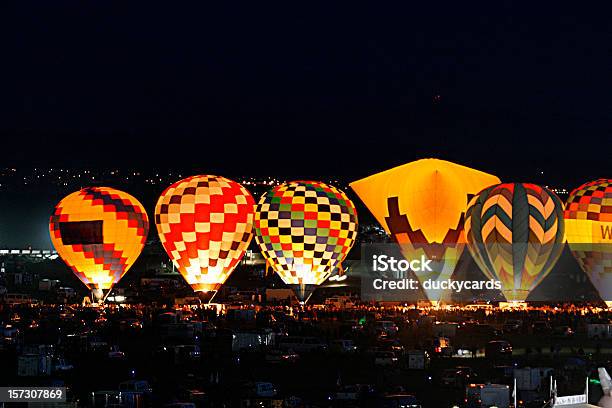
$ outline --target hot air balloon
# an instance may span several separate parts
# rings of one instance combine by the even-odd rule
[[[393,240],[399,244],[403,256],[408,260],[426,257],[432,261],[433,271],[420,271],[415,273],[421,284],[428,280],[437,282],[449,279],[454,271],[466,243],[463,228],[464,217],[469,199],[486,187],[501,182],[496,176],[450,162],[436,159],[422,159],[399,166],[351,183],[351,187],[365,204]],[[447,298],[448,291],[437,288],[434,283],[431,289],[423,288],[432,304]]]
[[[129,269],[140,254],[145,244],[149,228],[148,218],[145,210],[139,201],[127,193],[108,187],[88,187],[67,196],[57,204],[49,225],[51,240],[59,255],[81,281],[90,288],[95,299],[100,301]]]
[[[571,252],[578,262],[581,268],[588,276],[603,300],[607,303],[608,307],[612,307],[612,179],[601,179],[586,183],[571,192],[566,204],[564,215],[566,236]]]
[[[487,277],[501,281],[502,292],[508,301],[523,302],[534,288],[548,275],[560,256],[563,249],[564,235],[563,208],[561,200],[552,192],[547,189],[534,184],[524,183],[506,183],[489,187],[471,200],[467,213],[465,226],[469,249],[476,262]]]
[[[252,232],[255,203],[251,195],[243,186],[236,182],[223,177],[211,175],[195,175],[179,181],[168,187],[159,197],[155,210],[155,221],[162,245],[177,269],[192,288],[210,300],[240,262],[252,238]]]
[[[294,181],[277,186],[263,195],[256,208],[255,223],[256,241],[270,268],[277,273],[286,284],[293,288],[298,300],[305,303],[316,287],[327,279],[335,268],[339,268],[355,241],[357,234],[357,214],[354,205],[344,193],[334,187],[318,181]]]

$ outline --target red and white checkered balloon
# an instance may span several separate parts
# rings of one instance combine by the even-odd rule
[[[243,256],[253,236],[254,209],[255,203],[250,193],[240,184],[220,176],[206,175],[197,175],[178,181],[170,186],[160,195],[155,210],[155,220],[159,236],[164,248],[178,270],[195,291],[216,291],[224,283]]]

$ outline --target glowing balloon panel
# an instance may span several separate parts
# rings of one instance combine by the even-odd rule
[[[59,255],[82,282],[92,289],[110,289],[129,269],[142,251],[148,234],[149,224],[145,209],[135,198],[124,192],[109,187],[89,187],[73,193],[61,200],[56,207],[49,224],[51,240]]]
[[[268,263],[287,285],[317,285],[323,282],[345,257],[355,242],[357,234],[357,214],[354,205],[343,192],[333,187],[317,181],[294,181],[276,187],[263,195],[257,206],[255,221],[256,241]]]
[[[443,160],[433,159],[422,159],[361,179],[350,184],[353,189],[379,222],[383,228],[400,242],[412,241],[441,243],[448,241],[458,241],[458,231],[462,230],[463,218],[470,197],[487,187],[501,182],[496,176]]]
[[[157,203],[155,211],[155,220],[160,239],[164,248],[178,270],[195,291],[215,291],[224,283],[243,256],[252,238],[252,232],[255,202],[250,194],[242,185],[226,178],[212,175],[200,175],[190,177],[173,184],[162,193]]]
[[[502,291],[509,301],[524,301],[532,290],[549,274],[562,252],[564,236],[563,207],[561,201],[554,193],[538,185],[525,183],[506,183],[487,188],[472,200],[469,206],[465,223],[466,236],[471,254],[485,275],[491,279],[498,279],[502,285]]]

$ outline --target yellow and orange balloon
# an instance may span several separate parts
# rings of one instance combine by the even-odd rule
[[[149,228],[149,221],[145,210],[138,200],[126,193],[109,187],[88,187],[68,195],[57,204],[49,225],[51,240],[59,255],[79,279],[93,291],[98,298],[103,296],[102,292],[110,290],[129,269],[140,254],[145,244]]]
[[[254,208],[255,204],[251,195],[243,186],[236,182],[223,177],[211,175],[196,175],[179,181],[168,187],[159,197],[155,210],[155,222],[162,245],[173,263],[189,285],[197,292],[216,292],[236,267],[244,255],[253,235]]]
[[[424,256],[433,261],[433,272],[416,272],[417,277],[421,283],[427,280],[440,281],[449,279],[454,271],[465,246],[464,219],[469,199],[486,187],[501,182],[496,176],[447,161],[435,159],[422,159],[396,167],[351,183],[350,185],[385,230],[400,247],[403,256],[408,260]],[[448,291],[436,289],[425,290],[430,301],[435,302],[447,299]]]

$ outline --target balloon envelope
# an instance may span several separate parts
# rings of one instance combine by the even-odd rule
[[[257,205],[255,220],[256,241],[269,265],[281,278],[286,284],[292,286],[297,296],[301,301],[305,301],[314,288],[326,280],[332,272],[344,259],[355,242],[357,231],[357,214],[354,205],[344,193],[334,187],[318,181],[293,181],[276,187],[264,194]]]
[[[601,179],[586,183],[571,192],[567,201],[564,214],[566,238],[572,253],[578,262],[582,270],[586,273],[604,301],[612,303],[612,179]]]
[[[236,182],[223,177],[211,175],[197,175],[178,181],[167,188],[159,197],[155,210],[155,221],[161,242],[166,252],[188,284],[196,291],[204,292],[215,291],[224,283],[244,255],[253,234],[252,230],[255,204],[251,195],[243,186]]]
[[[128,271],[141,252],[145,244],[149,227],[148,217],[144,208],[135,198],[124,192],[109,187],[89,187],[73,193],[61,200],[56,207],[49,224],[51,240],[59,255],[81,281],[91,289],[108,290]]]
[[[406,260],[419,259],[422,255],[433,260],[434,266],[433,271],[415,272],[422,284],[425,280],[441,281],[450,278],[464,249],[465,240],[463,224],[469,198],[486,187],[501,182],[496,176],[443,160],[433,159],[422,159],[399,166],[354,182],[350,185],[385,230],[400,246],[401,251]],[[448,291],[432,289],[425,291],[430,301],[442,300]]]
[[[502,291],[508,301],[525,301],[530,292],[549,274],[563,250],[564,236],[563,207],[560,199],[552,192],[547,189],[534,184],[524,183],[506,183],[489,187],[473,198],[468,208],[465,226],[469,250],[484,274],[491,279],[501,281]]]

